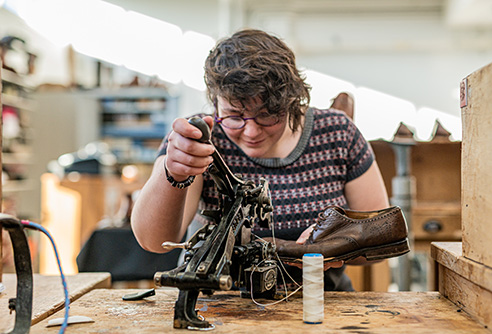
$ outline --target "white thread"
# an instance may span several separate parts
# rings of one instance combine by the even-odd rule
[[[280,268],[279,272],[281,276],[284,285],[285,291],[285,297],[277,301],[271,303],[265,304],[260,303],[255,300],[253,294],[253,288],[252,275],[259,265],[263,263],[266,260],[262,260],[259,264],[253,266],[252,272],[250,276],[250,287],[251,285],[250,293],[251,299],[256,305],[260,306],[265,307],[277,304],[283,301],[287,301],[289,297],[295,295],[299,290],[303,288],[303,286],[296,282],[288,272],[280,258],[277,252],[275,252],[275,255],[281,268]],[[294,291],[289,294],[287,289],[287,285],[284,276],[283,271],[297,287]],[[273,244],[276,245],[276,240],[274,234],[274,229],[272,229]],[[256,235],[255,236],[256,238],[266,243],[264,239]]]
[[[253,289],[253,279],[252,281],[253,274],[256,269],[259,265],[265,261],[266,260],[262,260],[258,265],[254,265],[250,277],[250,287],[251,285],[250,293],[251,299],[256,305],[264,307],[274,305],[279,303],[283,301],[287,301],[289,297],[293,295],[299,291],[302,287],[301,285],[300,285],[290,276],[285,268],[279,258],[279,262],[286,273],[291,279],[298,287],[297,289],[290,294],[288,294],[287,288],[284,277],[282,273],[282,271],[280,271],[281,276],[284,283],[286,296],[280,300],[271,303],[265,304],[260,303],[255,300],[254,298]],[[278,258],[278,253],[277,256]]]
[[[322,323],[324,316],[324,283],[323,256],[320,254],[304,254],[303,259],[303,322],[310,324],[317,324]]]

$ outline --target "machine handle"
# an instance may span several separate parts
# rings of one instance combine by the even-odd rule
[[[226,195],[230,198],[235,198],[235,190],[233,186],[243,184],[243,181],[236,177],[230,170],[217,150],[215,149],[212,155],[214,161],[212,165],[216,168],[209,168],[209,171],[216,183],[220,192]],[[198,128],[202,133],[202,137],[196,140],[203,143],[207,143],[214,146],[211,140],[211,132],[209,126],[202,118],[194,116],[189,119],[188,122]]]
[[[210,129],[208,125],[202,118],[194,116],[188,120],[188,122],[198,128],[202,133],[202,137],[200,139],[196,139],[200,142],[205,143],[210,143],[211,133]]]

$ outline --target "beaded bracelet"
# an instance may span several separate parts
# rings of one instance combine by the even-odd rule
[[[171,186],[175,187],[179,189],[183,189],[191,185],[194,181],[196,176],[189,176],[186,180],[179,182],[177,181],[170,175],[169,174],[165,164],[164,162],[164,167],[166,175],[168,182],[170,182]]]

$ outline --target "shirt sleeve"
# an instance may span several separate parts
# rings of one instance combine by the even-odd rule
[[[347,157],[347,182],[355,179],[365,173],[371,166],[375,159],[372,149],[359,130],[351,120],[347,118],[347,132],[348,136]]]

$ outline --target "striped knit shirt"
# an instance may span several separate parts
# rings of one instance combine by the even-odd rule
[[[355,125],[343,112],[337,110],[309,108],[307,112],[301,137],[295,149],[285,158],[250,158],[227,137],[220,125],[215,124],[212,133],[212,142],[232,172],[259,184],[260,177],[265,177],[269,183],[274,213],[275,237],[283,239],[296,240],[305,228],[316,222],[319,213],[328,205],[336,204],[347,208],[347,201],[344,195],[345,184],[363,174],[373,164],[374,156],[372,150]],[[344,274],[344,267],[325,270],[324,285],[325,291],[353,291],[349,278]],[[199,210],[218,210],[218,194],[214,182],[208,173],[205,173],[203,190],[199,205]],[[302,281],[302,270],[289,266],[290,275],[298,282]],[[254,233],[262,237],[271,235],[270,231],[254,226]],[[159,155],[166,154],[167,136],[159,149]],[[197,213],[195,219],[205,224],[205,219]]]
[[[212,142],[232,172],[259,184],[260,177],[265,177],[268,181],[274,208],[274,225],[276,230],[305,228],[314,223],[325,206],[334,204],[346,207],[347,203],[344,193],[345,184],[363,174],[371,165],[374,159],[372,150],[352,121],[341,111],[332,109],[324,110],[311,108],[307,111],[303,131],[297,147],[285,158],[250,158],[226,136],[221,126],[215,124],[212,133]],[[205,172],[203,189],[199,207],[200,211],[217,209],[218,195],[213,179]],[[159,155],[166,153],[167,137],[161,146]]]

